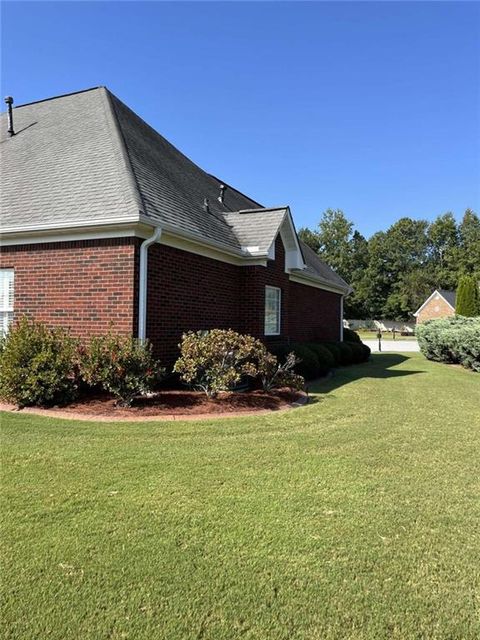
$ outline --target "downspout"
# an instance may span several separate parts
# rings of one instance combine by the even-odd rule
[[[148,261],[148,249],[150,245],[156,242],[160,239],[162,231],[161,227],[156,227],[151,237],[143,241],[140,247],[139,274],[139,287],[138,310],[138,336],[139,340],[144,341],[146,337],[147,297],[147,283]]]
[[[343,309],[344,303],[344,295],[341,295],[340,298],[340,341],[343,342],[344,327],[343,322],[343,317],[344,313]]]

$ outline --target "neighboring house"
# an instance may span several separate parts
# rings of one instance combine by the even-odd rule
[[[159,357],[170,363],[175,358],[182,332],[217,327],[247,332],[268,342],[339,340],[342,336],[343,297],[351,291],[347,284],[298,239],[289,206],[266,208],[195,165],[104,87],[100,87],[13,108],[14,135],[7,134],[7,116],[3,113],[1,126],[2,180],[1,320],[5,329],[13,318],[25,314],[52,325],[67,325],[74,335],[85,337],[111,330],[150,339]]]
[[[455,315],[455,309],[456,295],[455,291],[451,291],[442,289],[439,289],[434,291],[414,314],[417,324],[424,322],[428,320],[452,316]]]

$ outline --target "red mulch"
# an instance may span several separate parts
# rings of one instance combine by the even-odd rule
[[[114,399],[105,395],[90,396],[82,398],[64,407],[54,407],[53,410],[65,414],[69,413],[112,418],[118,417],[129,418],[145,416],[188,415],[235,413],[269,410],[273,411],[287,408],[290,404],[298,400],[301,394],[287,389],[282,389],[266,393],[262,391],[253,391],[242,393],[221,392],[216,399],[210,400],[201,392],[177,390],[163,390],[151,398],[137,398],[130,408],[117,407]]]

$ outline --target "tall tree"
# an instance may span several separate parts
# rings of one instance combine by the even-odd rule
[[[318,237],[318,233],[309,229],[305,227],[299,228],[298,235],[299,239],[316,252],[318,253],[320,246],[320,241]]]
[[[350,240],[353,228],[353,223],[349,221],[341,210],[327,209],[323,214],[319,224],[317,234],[320,245],[318,252],[321,257],[343,278],[349,282],[350,276],[351,258],[350,253],[351,249],[350,244]]]
[[[471,210],[467,208],[459,226],[460,244],[460,267],[464,273],[480,273],[480,218]]]
[[[434,283],[437,288],[443,288],[450,289],[454,288],[458,279],[459,253],[459,233],[455,219],[452,213],[449,212],[436,218],[429,226],[427,232],[429,260],[429,269],[432,275]]]
[[[480,316],[480,300],[478,283],[473,276],[464,275],[460,279],[457,291],[456,302],[456,313],[463,316],[470,317]]]

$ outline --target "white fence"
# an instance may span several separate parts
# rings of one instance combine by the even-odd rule
[[[356,330],[361,329],[376,331],[380,330],[383,332],[392,332],[394,331],[403,333],[414,334],[415,327],[415,323],[387,320],[371,320],[349,319],[344,319],[343,323],[345,328]]]

